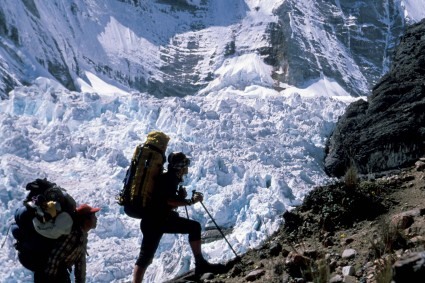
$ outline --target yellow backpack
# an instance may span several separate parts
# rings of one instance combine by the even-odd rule
[[[154,131],[148,134],[146,142],[142,145],[138,145],[135,150],[125,178],[123,187],[117,199],[119,205],[124,206],[124,211],[128,216],[139,219],[143,217],[145,209],[151,200],[154,187],[158,177],[163,171],[163,166],[166,160],[165,156],[165,152],[170,138],[162,132]]]

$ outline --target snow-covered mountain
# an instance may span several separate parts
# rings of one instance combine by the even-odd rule
[[[112,1],[79,0],[73,1],[25,1],[11,2],[6,0],[1,3],[0,13],[2,21],[2,53],[6,60],[1,64],[5,75],[3,91],[33,80],[43,71],[71,90],[80,90],[82,86],[90,80],[88,72],[123,88],[144,91],[161,96],[169,96],[193,94],[214,77],[214,73],[223,63],[226,57],[233,56],[237,52],[241,54],[251,53],[268,45],[264,37],[269,23],[276,20],[271,14],[271,9],[278,6],[279,2],[266,0],[257,16],[253,1],[228,1],[224,0],[208,1]],[[235,44],[239,44],[239,40],[242,45],[236,49]]]
[[[2,75],[0,87],[2,98],[16,86],[29,84],[40,75],[55,79],[70,90],[84,90],[92,74],[121,88],[129,90],[146,91],[157,96],[177,96],[192,95],[220,75],[215,72],[230,59],[248,54],[259,54],[265,62],[273,67],[273,82],[257,82],[268,87],[286,88],[286,84],[304,87],[315,81],[327,78],[340,84],[349,95],[367,95],[370,88],[387,69],[392,49],[407,23],[417,21],[423,16],[423,1],[418,0],[340,1],[257,0],[171,1],[126,1],[110,0],[106,1],[84,0],[65,1],[59,0],[44,1],[38,0],[14,1],[0,0],[0,71]]]
[[[298,204],[312,187],[327,180],[323,167],[324,145],[337,120],[353,97],[367,94],[372,84],[387,70],[391,52],[406,24],[425,17],[425,3],[420,0],[345,1],[316,1],[200,0],[158,1],[30,0],[20,1],[0,0],[0,86],[2,99],[0,106],[0,224],[1,241],[6,243],[0,251],[0,282],[31,282],[31,274],[18,264],[11,237],[5,236],[14,211],[25,196],[24,184],[36,178],[45,176],[68,190],[79,203],[87,202],[101,207],[97,229],[90,233],[88,273],[88,282],[124,282],[129,280],[141,240],[138,221],[125,216],[115,200],[134,148],[150,130],[159,129],[171,136],[168,151],[184,151],[192,157],[192,165],[185,183],[189,190],[195,189],[205,193],[205,203],[220,226],[233,229],[227,238],[239,254],[258,245],[280,226],[282,212]],[[146,282],[158,282],[188,270],[193,262],[185,238],[167,234],[162,241],[153,264],[148,271]],[[205,255],[213,261],[224,261],[234,256],[226,243],[222,240],[205,245]],[[203,227],[213,226],[203,208],[196,205],[189,209],[190,217],[199,220]]]

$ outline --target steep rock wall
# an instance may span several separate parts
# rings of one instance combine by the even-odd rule
[[[392,169],[409,164],[425,153],[425,19],[419,23],[410,26],[402,38],[394,56],[394,61],[388,73],[376,84],[368,101],[359,100],[348,107],[346,112],[339,120],[333,133],[328,141],[327,154],[325,161],[326,170],[331,175],[342,176],[351,164],[355,165],[360,173],[369,173]]]

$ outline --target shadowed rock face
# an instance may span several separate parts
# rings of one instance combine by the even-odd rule
[[[342,176],[345,172],[350,163],[355,165],[360,173],[364,174],[396,168],[412,163],[425,153],[425,20],[408,28],[395,52],[394,61],[389,71],[377,84],[367,102],[362,100],[353,103],[348,107],[346,112],[339,120],[333,133],[328,141],[325,163],[326,172],[334,176]]]

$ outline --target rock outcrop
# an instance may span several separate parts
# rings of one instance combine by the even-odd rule
[[[333,133],[328,141],[325,162],[326,172],[333,176],[343,176],[349,166],[354,165],[360,173],[366,174],[398,168],[411,164],[424,154],[425,150],[424,142],[425,136],[425,20],[409,27],[402,38],[394,56],[394,60],[390,71],[376,84],[368,101],[360,100],[349,105],[346,112],[339,120]]]

